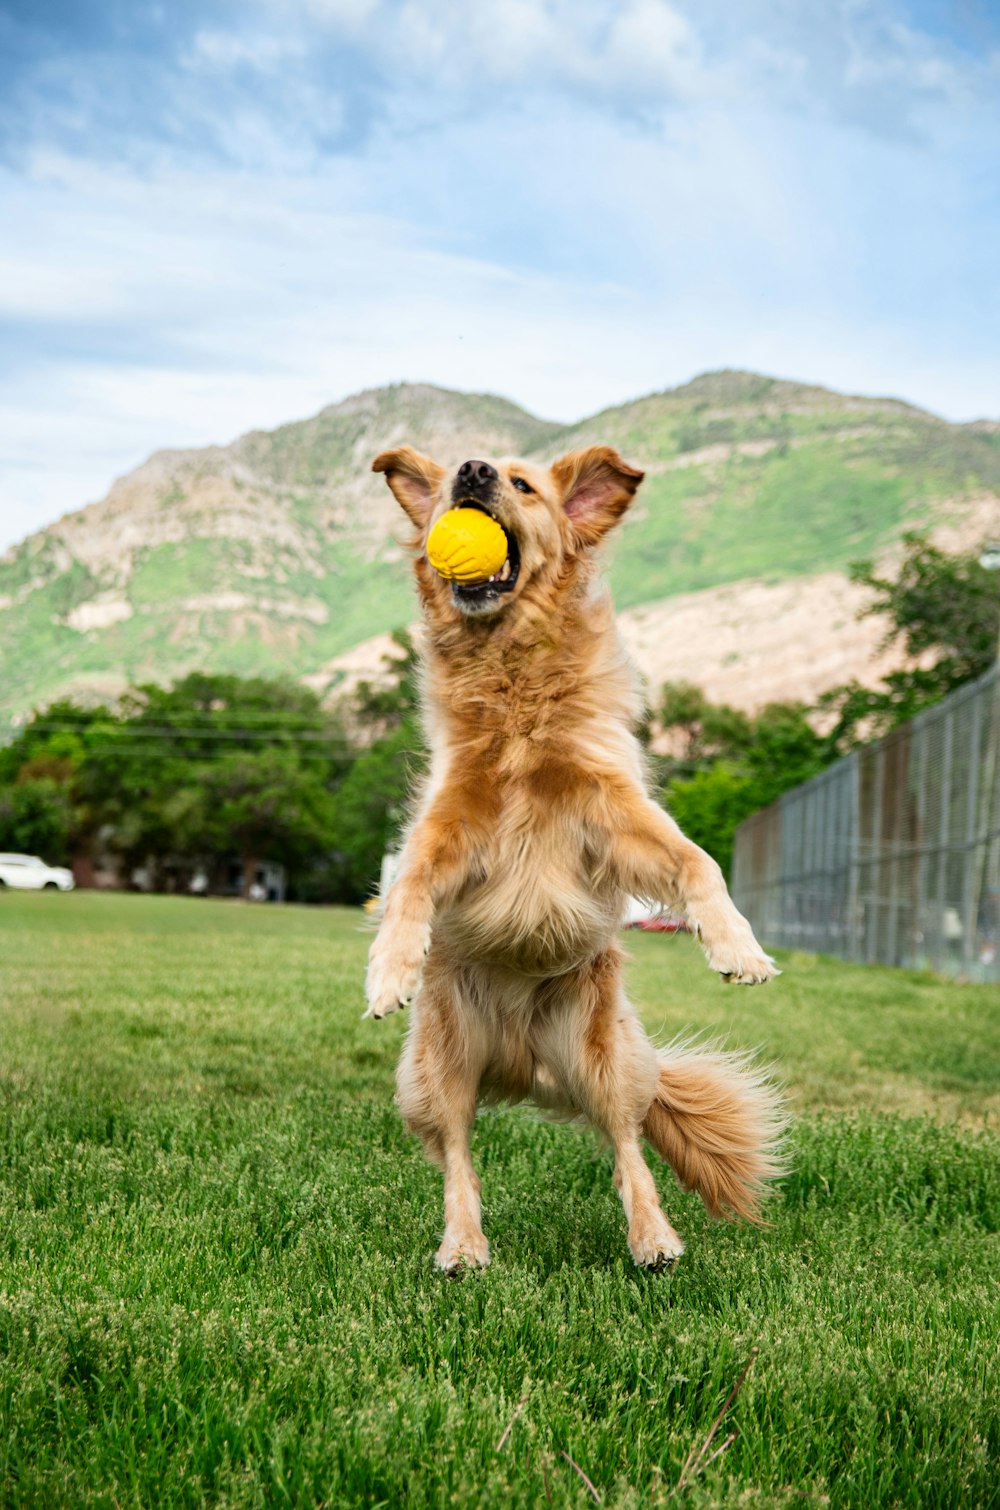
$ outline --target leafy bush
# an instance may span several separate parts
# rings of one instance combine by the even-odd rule
[[[24,780],[0,789],[0,851],[37,854],[50,864],[68,864],[71,857],[70,837],[73,825],[72,805],[65,786],[47,777]]]

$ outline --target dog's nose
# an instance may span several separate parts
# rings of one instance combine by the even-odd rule
[[[484,490],[498,479],[497,469],[490,463],[484,460],[468,460],[458,469],[457,480],[460,487],[471,489]]]

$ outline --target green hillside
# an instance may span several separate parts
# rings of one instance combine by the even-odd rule
[[[894,400],[860,398],[744,373],[724,372],[608,410],[567,428],[546,423],[500,398],[405,384],[361,394],[302,422],[247,435],[228,447],[158,454],[113,487],[106,498],[33,536],[0,560],[0,722],[64,692],[112,697],[127,680],[168,680],[192,668],[308,675],[361,640],[410,619],[413,606],[395,504],[368,468],[378,449],[406,440],[449,461],[471,454],[521,454],[545,457],[597,440],[612,442],[649,474],[631,518],[610,553],[611,580],[621,609],[748,577],[775,580],[839,567],[887,545],[913,524],[963,516],[973,499],[1000,494],[1000,432],[989,425],[955,426]]]
[[[827,390],[740,373],[707,374],[684,387],[603,412],[554,437],[554,445],[581,445],[604,438],[649,469],[637,506],[615,544],[610,574],[619,608],[633,607],[671,595],[750,577],[776,580],[838,568],[884,547],[905,529],[941,517],[961,517],[963,501],[984,490],[1000,493],[1000,436],[980,427],[951,425],[927,413],[892,400],[846,397]]]
[[[398,537],[399,515],[381,480],[370,475],[370,461],[382,446],[407,441],[430,450],[458,452],[473,441],[480,449],[519,452],[538,447],[553,428],[500,398],[407,385],[359,395],[306,421],[244,436],[230,447],[158,455],[114,486],[106,499],[32,537],[0,559],[0,723],[67,691],[93,696],[113,695],[124,682],[171,679],[195,667],[239,672],[306,674],[369,635],[412,618],[413,601]],[[100,623],[101,602],[114,606],[121,616]],[[96,603],[98,623],[78,617]]]

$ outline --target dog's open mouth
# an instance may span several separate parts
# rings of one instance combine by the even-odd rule
[[[511,591],[517,582],[520,568],[520,553],[516,537],[492,512],[481,503],[470,498],[456,499],[453,507],[476,509],[493,519],[502,529],[507,541],[507,556],[501,567],[486,581],[474,584],[451,583],[451,588],[454,599],[459,606],[474,609],[491,605],[498,595]]]

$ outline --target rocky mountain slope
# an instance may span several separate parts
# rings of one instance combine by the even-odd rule
[[[929,523],[958,540],[1000,535],[1000,426],[955,425],[893,400],[860,398],[745,373],[723,372],[603,412],[570,427],[544,423],[503,399],[409,384],[362,393],[301,423],[247,435],[227,447],[159,453],[112,487],[106,498],[33,535],[0,560],[0,725],[59,695],[114,696],[130,681],[168,680],[193,667],[294,674],[331,693],[367,653],[344,653],[413,616],[396,504],[368,467],[377,450],[405,440],[449,462],[474,454],[550,455],[597,440],[609,440],[649,473],[635,507],[608,554],[609,573],[629,640],[649,679],[684,675],[747,707],[775,696],[808,695],[865,668],[878,639],[877,625],[857,626],[858,597],[841,575],[849,560],[890,550],[906,528]]]

